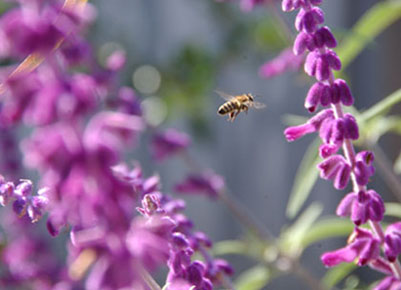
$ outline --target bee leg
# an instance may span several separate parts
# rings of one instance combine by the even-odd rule
[[[243,109],[247,115],[249,107],[246,105],[245,106],[244,104]]]
[[[241,111],[242,110],[236,110],[236,111],[232,113],[232,117],[231,121],[233,122],[238,115]]]
[[[228,121],[229,121],[233,122],[235,118],[235,112],[231,112],[230,114],[229,112],[229,116]]]

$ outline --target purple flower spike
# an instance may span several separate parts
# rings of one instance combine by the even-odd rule
[[[204,194],[212,198],[216,198],[221,190],[224,188],[224,181],[222,177],[218,175],[211,172],[207,172],[200,175],[192,175],[187,177],[184,181],[180,183],[175,186],[175,191],[182,193],[186,193],[193,194],[199,193]]]
[[[385,243],[384,247],[385,249],[385,253],[389,261],[392,262],[396,261],[397,257],[401,252],[401,222],[397,222],[392,224],[388,226],[385,232]]]
[[[305,100],[305,104],[304,105],[307,110],[311,113],[313,113],[316,109],[319,104],[320,104],[322,96],[325,92],[325,87],[326,87],[323,83],[319,82],[316,82],[309,90],[307,96]]]
[[[177,131],[173,129],[169,129],[163,133],[156,134],[152,141],[152,148],[153,156],[157,161],[161,161],[172,155],[184,150],[189,147],[190,141],[189,136],[185,134]]]
[[[387,276],[389,277],[384,278],[379,284],[375,286],[374,290],[387,290],[391,289],[393,290],[397,290],[401,289],[401,281],[396,278],[397,277],[391,276]]]
[[[346,247],[330,252],[324,253],[321,258],[322,262],[329,267],[335,266],[343,262],[352,262],[355,258],[359,257],[358,264],[360,267],[375,259],[379,256],[380,250],[380,242],[370,231],[363,229],[359,228],[355,228],[354,232],[351,234]]]
[[[342,65],[340,60],[334,51],[330,50],[329,49],[325,56],[326,60],[329,65],[333,70],[337,70],[337,71],[341,69]]]
[[[373,221],[378,222],[382,220],[385,212],[384,204],[379,194],[377,194],[373,189],[368,191],[361,191],[357,193],[350,193],[345,196],[337,207],[336,214],[343,217],[350,216],[354,224],[358,226],[365,223],[369,220]]]

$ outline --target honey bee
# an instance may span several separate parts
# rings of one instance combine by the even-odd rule
[[[228,121],[233,122],[240,112],[244,111],[247,113],[249,108],[260,109],[264,108],[265,104],[254,101],[254,97],[251,93],[234,96],[227,94],[218,90],[214,91],[227,101],[219,107],[217,113],[220,115],[224,115],[228,114],[229,116]]]

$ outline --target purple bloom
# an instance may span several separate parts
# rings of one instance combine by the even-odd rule
[[[212,198],[216,198],[221,190],[224,188],[224,181],[222,177],[218,175],[211,172],[206,172],[200,175],[191,175],[187,177],[184,181],[180,183],[175,186],[175,191],[180,193],[191,194],[204,194]]]
[[[393,276],[387,276],[389,277],[384,278],[379,284],[375,286],[374,290],[389,290],[387,289],[396,290],[400,290],[401,288],[401,281],[395,277]]]
[[[303,63],[304,59],[303,55],[294,55],[291,49],[287,48],[280,53],[277,57],[269,61],[262,65],[262,66],[259,70],[259,75],[264,78],[268,79],[282,74],[287,71],[295,71],[299,70]]]
[[[350,193],[345,196],[342,200],[338,206],[336,211],[337,215],[342,216],[350,216],[352,221],[358,226],[365,223],[369,220],[376,222],[382,221],[384,215],[385,209],[384,204],[379,194],[377,194],[374,190],[364,191],[363,190],[357,193]]]
[[[397,257],[401,252],[401,222],[397,222],[388,226],[385,232],[385,242],[384,247],[385,253],[387,257],[390,262],[395,262],[397,258]]]
[[[379,256],[380,250],[380,242],[370,231],[363,229],[359,228],[355,228],[354,232],[351,234],[346,247],[336,250],[336,251],[324,253],[321,258],[323,264],[329,267],[335,266],[343,262],[351,262],[358,257],[358,265],[361,266],[365,265]]]
[[[0,176],[0,204],[3,206],[7,205],[10,200],[13,196],[15,186],[14,185],[12,182],[7,182],[5,181],[3,176]]]
[[[360,185],[366,185],[368,182],[370,177],[374,174],[375,170],[372,164],[374,160],[374,156],[373,152],[369,151],[361,151],[356,155],[355,162],[355,167],[354,172],[356,179],[357,183]]]
[[[172,155],[176,154],[183,151],[189,147],[190,143],[190,138],[185,134],[177,131],[173,129],[169,129],[162,133],[157,133],[154,137],[152,141],[152,147],[151,145],[152,154],[155,160],[161,161]]]
[[[140,218],[135,219],[127,236],[126,242],[129,250],[133,256],[137,258],[147,269],[152,270],[157,266],[166,262],[169,256],[169,241],[172,231],[175,226],[175,222],[171,219],[167,217],[160,217],[155,215],[148,219]]]
[[[309,119],[307,123],[297,126],[290,127],[285,130],[284,132],[285,136],[288,141],[294,141],[302,137],[307,134],[315,132],[319,130],[323,122],[327,119],[332,119],[334,118],[332,109],[328,109],[322,111],[310,119]]]
[[[350,178],[351,171],[351,167],[344,158],[340,155],[332,155],[317,165],[320,172],[320,177],[327,180],[331,178],[334,182],[334,187],[338,189],[344,189],[347,185]]]

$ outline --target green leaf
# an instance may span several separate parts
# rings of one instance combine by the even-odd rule
[[[315,223],[312,227],[308,229],[308,234],[304,236],[302,242],[302,246],[305,248],[314,243],[329,238],[343,236],[347,236],[351,233],[354,228],[354,226],[351,221],[347,219],[335,218],[326,218]]]
[[[354,26],[352,30],[337,49],[337,53],[341,60],[343,69],[348,66],[363,49],[368,44],[379,34],[398,19],[401,18],[401,1],[390,1],[380,2],[371,7],[359,20]]]
[[[396,133],[401,133],[401,118],[397,116],[390,116],[386,117],[377,117],[361,124],[364,126],[360,126],[360,134],[361,138],[360,139],[365,141],[369,141],[370,144],[376,144],[380,137],[389,132],[392,131]]]
[[[331,289],[337,284],[351,273],[357,267],[355,263],[343,263],[341,264],[328,270],[325,275],[322,279],[322,283],[329,289]]]
[[[381,115],[383,115],[389,111],[396,104],[401,102],[401,89],[399,89],[376,104],[369,109],[362,113],[361,116],[360,120],[363,122],[367,121]]]
[[[323,209],[322,205],[317,203],[312,203],[288,229],[284,232],[282,236],[282,240],[280,244],[280,248],[287,254],[292,257],[299,256],[303,250],[302,242],[309,233],[310,228],[320,215]]]
[[[247,252],[247,248],[244,242],[236,240],[224,240],[226,241],[221,241],[216,243],[213,247],[213,251],[214,255],[221,256],[219,255],[236,254],[243,254]]]
[[[244,272],[236,279],[235,284],[236,285],[235,289],[240,290],[255,290],[262,289],[269,282],[270,278],[270,270],[267,268],[263,266],[258,265]]]
[[[315,139],[315,141],[309,146],[297,171],[293,187],[291,191],[286,211],[287,218],[294,218],[297,214],[309,195],[317,179],[318,175],[318,171],[316,167],[320,159],[318,155],[318,147],[320,143],[319,139]]]
[[[401,151],[400,153],[395,161],[394,166],[394,172],[397,174],[401,174]]]
[[[385,203],[385,207],[386,209],[385,214],[386,216],[390,216],[394,217],[401,218],[401,204],[399,203]]]

